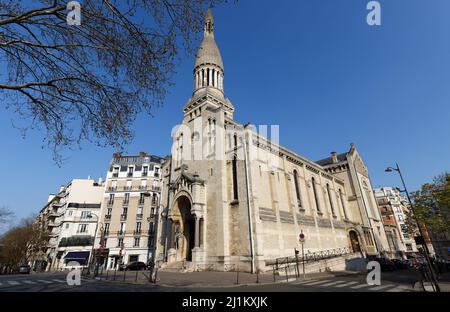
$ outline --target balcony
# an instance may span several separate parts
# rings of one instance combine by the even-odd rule
[[[109,230],[105,230],[104,232],[103,230],[103,236],[109,236]]]
[[[142,177],[147,177],[148,176],[148,172],[142,172]]]
[[[117,235],[120,236],[124,236],[126,233],[126,231],[124,230],[119,230],[118,232],[117,230]]]
[[[117,178],[119,174],[117,173],[113,173],[112,176],[113,178]]]
[[[133,172],[128,172],[127,175],[127,177],[133,177]]]
[[[159,173],[155,172],[154,175],[154,177],[158,178],[160,175]]]
[[[108,201],[107,205],[109,206],[113,206],[114,202],[115,201]]]
[[[127,219],[127,214],[123,214],[120,216],[120,220],[122,221],[126,221]]]
[[[137,220],[141,220],[143,218],[143,214],[137,214],[136,217]]]
[[[59,227],[61,224],[61,222],[50,222],[46,225],[49,227]]]
[[[124,200],[122,204],[124,205],[122,206],[128,206],[129,204],[129,200]]]
[[[141,185],[140,187],[139,185],[139,190],[147,190],[148,188],[148,186],[146,185]]]
[[[152,186],[152,190],[154,191],[158,191],[158,193],[161,189],[161,187],[157,186]]]
[[[142,231],[141,229],[137,229],[133,231],[133,235],[141,235]]]
[[[153,229],[149,229],[148,231],[148,235],[151,236],[153,236],[155,233],[154,227]]]
[[[117,190],[117,186],[110,186],[109,188],[108,186],[108,191],[111,191],[112,192]]]
[[[125,191],[131,191],[132,190],[132,186],[124,186],[123,189]]]
[[[111,215],[105,215],[104,220],[107,221],[111,220]]]

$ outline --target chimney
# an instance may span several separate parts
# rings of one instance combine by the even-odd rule
[[[331,152],[332,162],[334,163],[338,163],[337,153],[335,152]]]
[[[99,177],[98,181],[98,185],[100,185],[101,186],[103,182],[102,177]]]
[[[115,152],[117,153],[113,153],[113,158],[120,158],[121,156],[121,152]]]
[[[147,153],[143,151],[140,151],[139,154],[140,157],[144,157],[147,156]]]

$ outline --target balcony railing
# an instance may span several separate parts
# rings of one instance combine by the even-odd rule
[[[112,206],[114,203],[114,201],[108,201],[107,205],[110,206]]]
[[[133,235],[139,235],[143,232],[142,231],[141,229],[137,229],[133,231]]]
[[[148,176],[148,172],[142,172],[142,177],[147,177]]]
[[[104,230],[103,232],[103,236],[109,236],[109,230]]]
[[[126,233],[126,231],[124,230],[119,230],[118,232],[117,230],[117,235],[120,236],[124,236]]]
[[[155,191],[160,191],[161,189],[161,187],[157,186],[152,186],[152,190]]]
[[[132,186],[124,186],[123,189],[124,191],[128,191],[132,190]]]
[[[125,206],[129,205],[129,200],[124,200],[123,203],[124,207]]]
[[[145,200],[139,200],[139,205],[144,205],[145,204]]]
[[[137,220],[139,220],[143,218],[143,214],[137,214],[136,217]]]
[[[127,214],[123,214],[120,216],[120,220],[122,221],[125,221],[127,218]]]
[[[117,190],[117,186],[110,186],[109,188],[108,186],[108,191],[116,191]]]
[[[139,188],[139,190],[147,190],[148,186],[146,185],[140,185]]]
[[[104,219],[107,220],[111,220],[111,215],[105,215]]]
[[[127,175],[127,177],[133,177],[133,172],[128,172]]]

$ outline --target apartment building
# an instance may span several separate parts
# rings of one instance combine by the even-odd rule
[[[162,158],[142,152],[135,156],[123,156],[119,153],[115,153],[112,158],[105,183],[105,190],[102,203],[99,226],[100,230],[97,234],[95,245],[97,249],[102,249],[102,256],[95,259],[107,269],[115,269],[121,264],[125,264],[136,261],[147,263],[151,258],[155,243],[156,215],[160,204]]]
[[[385,230],[391,227],[392,240],[398,241],[398,247],[397,251],[404,257],[408,254],[414,253],[418,251],[414,238],[414,234],[418,230],[414,229],[409,229],[406,223],[407,216],[410,212],[410,206],[407,200],[396,188],[388,187],[382,187],[374,190],[380,210],[383,216],[383,220],[385,225]],[[393,229],[394,225],[396,226],[396,230]]]
[[[60,187],[58,193],[50,195],[46,204],[40,211],[37,220],[42,227],[49,235],[49,239],[46,246],[42,249],[42,253],[33,261],[34,268],[38,271],[44,270],[49,271],[60,270],[73,267],[71,264],[79,263],[75,266],[85,266],[88,262],[94,239],[98,221],[96,217],[99,215],[103,193],[103,184],[101,178],[97,181],[89,178],[87,179],[74,179],[67,184]]]

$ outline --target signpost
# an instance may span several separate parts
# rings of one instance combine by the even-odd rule
[[[305,268],[305,259],[304,250],[305,236],[302,230],[301,229],[301,234],[300,232],[298,236],[302,249],[302,261],[303,273],[303,277],[304,281],[306,279]]]

